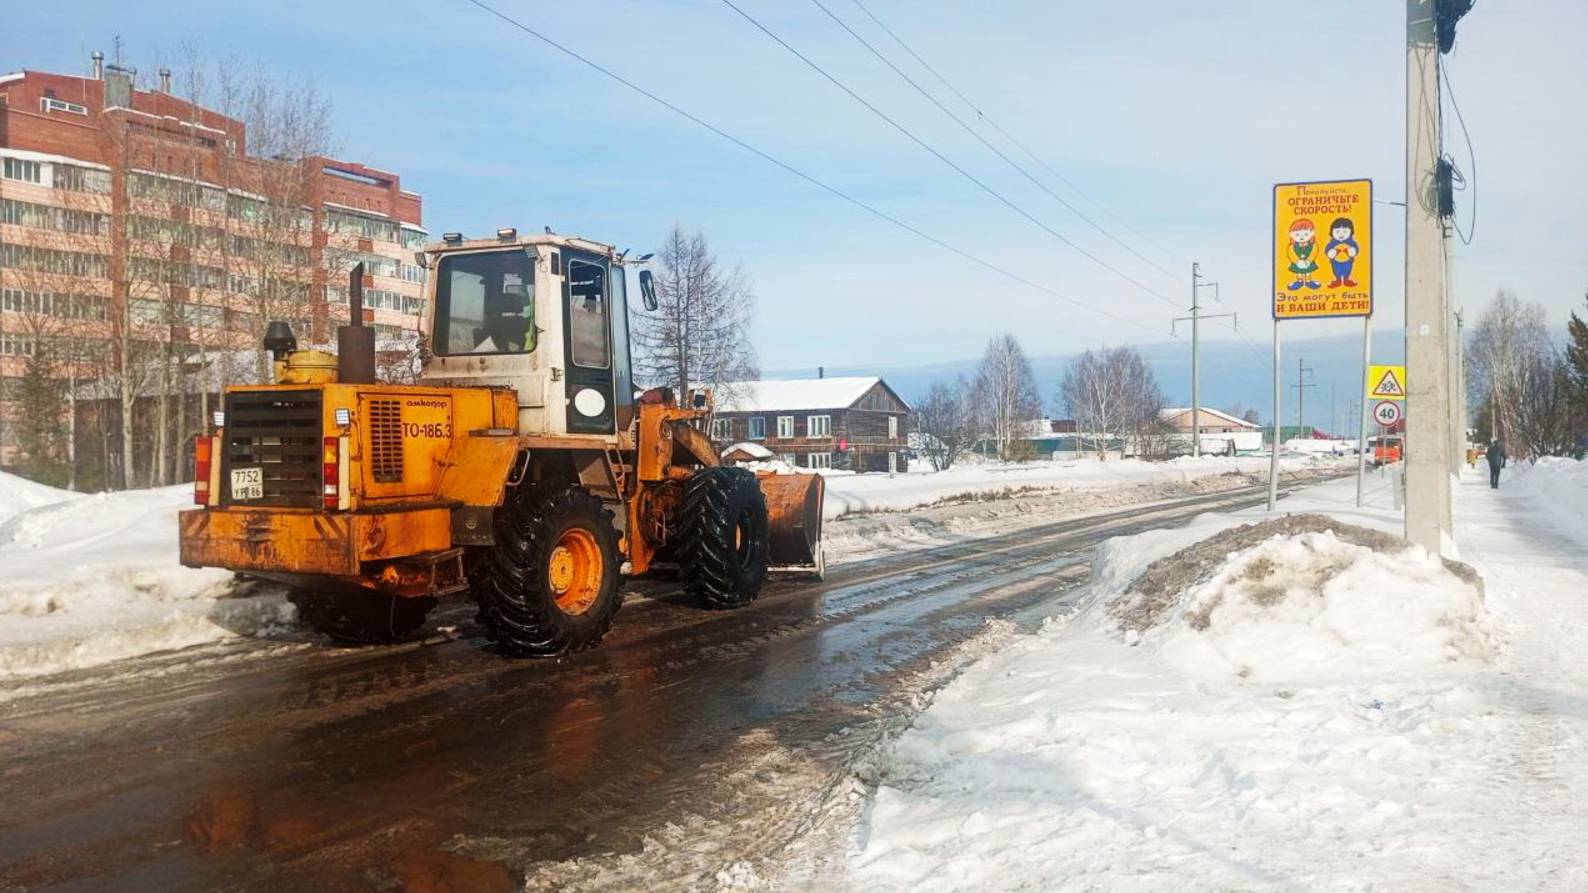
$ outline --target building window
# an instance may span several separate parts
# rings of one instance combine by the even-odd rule
[[[776,424],[777,437],[780,439],[791,439],[794,435],[794,416],[778,416]]]
[[[831,469],[831,453],[822,452],[824,453],[811,453],[807,455],[807,467],[814,469]]]
[[[895,416],[889,416],[887,420],[887,435],[890,440],[898,438],[898,418]]]
[[[87,109],[82,105],[64,101],[50,97],[43,97],[40,102],[41,110],[45,112],[60,111],[87,116]]]
[[[748,436],[750,440],[761,440],[765,439],[766,421],[765,417],[755,416],[748,419]]]
[[[831,417],[827,415],[813,415],[807,417],[807,438],[831,437]]]
[[[733,434],[732,420],[728,418],[718,418],[712,420],[711,427],[711,437],[715,440],[722,441],[726,441],[732,438]]]
[[[42,165],[38,162],[6,157],[3,161],[3,166],[0,166],[0,173],[3,173],[4,178],[32,183],[42,183]]]
[[[57,163],[54,167],[54,186],[58,189],[80,192],[107,194],[111,192],[112,184],[110,172]]]
[[[795,454],[791,453],[779,453],[779,459],[786,464],[790,466],[797,466],[797,458]]]

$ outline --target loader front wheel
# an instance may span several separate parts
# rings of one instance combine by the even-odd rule
[[[736,608],[749,604],[758,596],[767,576],[769,519],[764,496],[753,474],[746,469],[720,466],[701,469],[688,479],[681,507],[677,550],[681,575],[687,591],[711,608]]]
[[[340,644],[353,645],[380,644],[401,640],[422,627],[426,616],[438,601],[435,597],[399,597],[376,593],[348,592],[320,592],[303,589],[292,589],[287,598],[297,609],[299,617],[313,629]]]
[[[490,639],[507,655],[529,657],[557,656],[596,645],[606,633],[621,602],[621,560],[611,514],[598,498],[577,485],[559,490],[528,486],[514,493],[497,516],[494,549],[478,563],[471,585],[480,608],[478,616]]]

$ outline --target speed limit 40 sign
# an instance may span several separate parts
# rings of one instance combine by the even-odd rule
[[[1374,405],[1373,416],[1376,422],[1385,427],[1390,427],[1402,420],[1402,411],[1399,401],[1384,400]]]

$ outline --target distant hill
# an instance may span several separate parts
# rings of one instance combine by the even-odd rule
[[[1361,339],[1353,334],[1293,340],[1282,344],[1282,362],[1286,387],[1282,407],[1285,424],[1296,423],[1296,365],[1299,358],[1314,370],[1305,398],[1305,423],[1321,428],[1350,430],[1349,407],[1361,388]],[[1202,345],[1202,404],[1215,408],[1255,408],[1265,423],[1272,416],[1271,346],[1261,339],[1256,347],[1242,341],[1208,340]],[[827,376],[880,375],[907,401],[923,397],[933,381],[973,376],[979,359],[975,357],[933,364],[912,366],[862,365],[825,368]],[[1151,362],[1170,404],[1190,405],[1190,345],[1177,342],[1163,342],[1134,346]],[[1062,375],[1077,354],[1031,357],[1031,362],[1041,392],[1051,412],[1061,411],[1053,402]],[[1403,329],[1374,332],[1373,358],[1376,363],[1400,363],[1405,354]],[[770,379],[816,377],[816,368],[764,371],[763,376]],[[1331,385],[1333,389],[1333,419],[1331,423]]]

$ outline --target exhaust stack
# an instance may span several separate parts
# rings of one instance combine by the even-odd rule
[[[363,292],[364,262],[359,262],[350,271],[348,284],[350,319],[349,325],[339,326],[337,334],[338,348],[337,364],[339,381],[344,383],[363,384],[375,384],[375,341],[373,328],[363,325]]]

